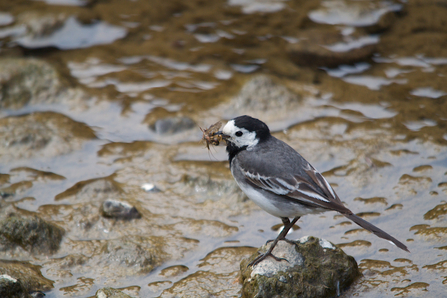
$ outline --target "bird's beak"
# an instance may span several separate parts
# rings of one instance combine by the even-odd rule
[[[217,131],[219,132],[214,133],[214,135],[220,135],[224,140],[228,140],[226,139],[230,138],[230,136],[225,134],[221,131]]]

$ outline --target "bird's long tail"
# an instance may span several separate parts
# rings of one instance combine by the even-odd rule
[[[406,246],[401,242],[387,233],[372,224],[368,222],[356,215],[352,213],[349,214],[343,213],[343,215],[354,222],[361,227],[371,232],[377,236],[384,239],[389,241],[393,244],[405,251],[410,252]]]

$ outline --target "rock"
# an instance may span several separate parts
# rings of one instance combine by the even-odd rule
[[[376,48],[376,43],[379,41],[377,37],[371,37],[365,36],[356,38],[350,37],[348,41],[341,33],[332,29],[313,29],[302,32],[299,36],[299,42],[294,44],[288,44],[287,49],[288,54],[291,60],[300,66],[323,67],[327,67],[331,68],[343,64],[351,64],[359,61],[363,61],[372,56]]]
[[[60,243],[65,232],[62,228],[52,223],[47,222],[36,216],[25,216],[12,214],[0,222],[0,249],[5,250],[14,248],[18,246],[29,252],[37,254],[50,254],[54,253],[59,249]]]
[[[0,278],[0,283],[4,284],[6,281],[13,289],[17,289],[21,288],[26,295],[22,296],[17,296],[3,295],[4,287],[0,285],[0,297],[29,297],[28,293],[32,292],[47,291],[53,288],[53,282],[50,280],[42,276],[42,274],[40,270],[40,266],[32,265],[28,263],[24,263],[13,261],[0,261],[0,275],[4,279]],[[13,280],[19,281],[13,285]]]
[[[73,200],[76,202],[82,202],[89,203],[93,201],[99,201],[104,200],[113,196],[117,196],[121,195],[121,190],[117,184],[113,179],[99,178],[100,179],[95,179],[83,181],[77,183],[65,191],[57,195],[55,198],[56,201],[65,199],[69,200]]]
[[[146,241],[145,237],[132,236],[130,237],[123,237],[119,239],[109,240],[101,249],[102,255],[101,260],[98,265],[107,268],[111,268],[120,267],[120,270],[126,270],[128,275],[139,274],[146,274],[152,271],[155,267],[160,265],[167,257],[165,251],[163,242]]]
[[[108,199],[102,203],[102,214],[104,217],[125,219],[140,218],[141,216],[138,211],[135,207],[126,202],[110,199]]]
[[[51,102],[61,91],[62,86],[57,71],[49,64],[43,61],[35,59],[11,58],[0,59],[0,108],[19,108],[29,103],[35,103]]]
[[[277,261],[270,257],[264,260],[253,268],[246,265],[258,255],[258,253],[241,262],[241,267],[243,286],[242,297],[332,297],[338,295],[354,281],[360,274],[355,260],[326,240],[307,236],[300,239],[293,244],[285,241],[279,241],[273,252],[275,256],[289,260],[287,261]],[[260,248],[260,252],[265,252],[271,243]]]
[[[259,75],[254,77],[246,83],[244,85],[237,96],[232,99],[233,104],[231,108],[239,114],[250,114],[250,112],[258,110],[267,111],[272,110],[276,110],[283,107],[292,105],[299,101],[299,96],[291,91],[283,85],[277,83],[270,77],[263,75]]]
[[[9,161],[33,157],[62,155],[81,148],[84,141],[96,138],[95,134],[92,129],[85,124],[77,122],[64,115],[52,112],[35,112],[24,116],[8,117],[0,119],[0,138],[2,141],[0,144],[0,160]]]
[[[50,13],[39,13],[35,11],[27,11],[18,15],[17,20],[17,24],[25,27],[26,31],[25,35],[31,37],[36,38],[46,36],[61,28],[66,20],[67,19],[67,15],[63,13],[56,14]]]
[[[321,115],[321,109],[315,108],[315,101],[317,97],[321,97],[320,91],[314,86],[301,83],[289,80],[281,80],[271,76],[263,75],[255,75],[245,83],[237,94],[228,100],[209,110],[202,114],[199,118],[205,123],[204,127],[207,127],[218,120],[229,119],[245,114],[260,119],[268,123],[271,131],[277,131],[286,129],[292,125],[312,119],[318,115]]]
[[[178,117],[170,117],[159,119],[149,127],[156,133],[162,135],[169,135],[181,133],[196,127],[198,126],[196,124],[191,118],[183,116]]]
[[[124,293],[119,290],[110,287],[106,287],[97,291],[95,297],[98,298],[132,298],[132,297]]]
[[[158,187],[151,183],[145,183],[141,185],[141,190],[142,188],[145,192],[149,192],[156,193],[161,191]],[[1,196],[1,192],[0,194]]]
[[[246,114],[263,120],[270,123],[272,122],[289,118],[290,111],[298,110],[302,103],[300,95],[293,92],[284,85],[277,83],[272,77],[264,75],[256,75],[244,84],[238,94],[234,96],[227,102],[222,103],[207,113],[215,115],[222,119],[231,119],[237,116]],[[202,118],[207,117],[204,114]],[[293,114],[296,118],[296,113]]]
[[[0,297],[21,298],[30,298],[29,294],[28,294],[26,289],[19,280],[12,277],[6,274],[1,274],[0,277]]]
[[[37,59],[21,58],[0,58],[0,108],[17,109],[21,108],[29,104],[40,104],[63,103],[75,108],[79,108],[84,106],[88,95],[78,88],[70,88],[63,83],[59,74],[53,66],[45,61]]]

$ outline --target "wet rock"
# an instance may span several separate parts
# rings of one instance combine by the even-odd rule
[[[218,106],[209,113],[221,116],[221,119],[230,119],[236,116],[246,114],[261,118],[265,121],[273,120],[272,117],[277,118],[286,116],[288,110],[292,110],[296,108],[301,104],[300,95],[293,92],[285,86],[278,83],[270,77],[265,75],[256,75],[245,83],[237,95],[231,98],[229,102],[224,103]]]
[[[156,193],[161,191],[158,187],[151,183],[145,183],[141,185],[141,190],[142,188],[145,192],[149,192]],[[1,196],[1,192],[0,194]]]
[[[277,262],[272,258],[267,258],[253,268],[246,265],[258,255],[257,252],[249,258],[241,262],[241,268],[243,284],[242,297],[332,297],[339,294],[355,280],[360,274],[355,260],[326,240],[307,236],[300,239],[293,244],[283,241],[279,241],[273,252],[275,256],[289,260]],[[259,251],[265,252],[271,243],[262,246]]]
[[[14,261],[0,261],[0,277],[3,276],[4,281],[0,281],[0,283],[6,282],[12,286],[12,288],[23,291],[26,295],[22,296],[16,296],[2,295],[3,286],[0,286],[0,297],[31,297],[27,294],[31,292],[47,291],[53,288],[53,282],[50,280],[42,276],[40,269],[40,266],[33,265],[26,263],[22,263]],[[17,282],[12,281],[17,279]]]
[[[108,241],[101,249],[102,257],[98,264],[107,268],[121,268],[119,270],[123,270],[128,272],[128,274],[145,274],[151,272],[154,268],[158,266],[167,258],[167,254],[165,251],[164,242],[160,241],[157,243],[151,239],[146,239],[143,237],[133,236],[131,237],[125,237]]]
[[[19,108],[29,103],[33,104],[51,101],[61,92],[61,84],[58,73],[51,65],[43,61],[35,59],[9,58],[7,59],[0,59],[0,108]]]
[[[102,209],[101,209],[103,217],[116,218],[125,219],[140,218],[141,216],[137,209],[133,206],[126,202],[111,199],[105,200],[102,205]]]
[[[2,58],[0,61],[0,108],[18,109],[28,104],[46,104],[59,102],[70,103],[70,105],[80,107],[88,96],[82,90],[74,88],[67,88],[62,82],[60,76],[54,67],[45,61],[37,59],[15,58]]]
[[[263,75],[255,75],[243,85],[238,94],[214,108],[201,115],[201,118],[206,120],[204,127],[223,119],[231,119],[240,115],[246,114],[264,121],[269,124],[269,128],[273,131],[284,130],[294,124],[312,119],[317,115],[321,115],[321,110],[315,109],[315,100],[320,91],[313,86],[286,80],[280,80],[274,77]],[[211,119],[210,115],[217,116]]]
[[[18,246],[29,252],[37,254],[50,254],[54,253],[58,250],[65,232],[62,228],[52,223],[46,221],[36,216],[24,216],[14,214],[0,221],[0,249],[5,250],[12,249]]]
[[[133,233],[131,228],[124,227],[122,233],[129,236],[117,236],[116,238],[108,240],[99,240],[96,238],[92,240],[83,240],[76,243],[70,248],[69,252],[78,251],[83,253],[73,253],[61,258],[53,258],[50,262],[45,265],[50,269],[46,271],[48,277],[57,280],[73,276],[100,276],[108,280],[113,280],[148,274],[152,270],[168,260],[178,260],[183,258],[185,253],[195,249],[199,241],[170,235],[161,236],[146,236],[128,235]]]
[[[39,291],[33,291],[35,292],[30,292],[29,295],[33,298],[44,298],[46,296],[43,292]]]
[[[56,30],[62,27],[64,23],[67,18],[67,14],[61,13],[57,14],[45,13],[44,14],[33,11],[29,11],[21,13],[17,17],[17,25],[25,28],[25,32],[22,34],[34,38],[46,36],[52,33]]]
[[[124,293],[119,290],[110,287],[106,287],[97,291],[95,297],[98,298],[132,298],[132,297]]]
[[[162,237],[123,236],[119,238],[108,240],[104,240],[100,242],[97,240],[87,241],[87,245],[75,245],[77,249],[84,247],[82,251],[86,255],[78,253],[68,255],[62,258],[52,260],[49,275],[56,279],[74,275],[83,275],[83,274],[99,276],[104,278],[113,279],[133,276],[138,275],[147,274],[167,260],[170,255],[167,251],[170,250]],[[84,251],[89,249],[90,253]],[[177,247],[172,249],[179,249]]]
[[[196,123],[190,118],[183,116],[178,117],[169,117],[158,120],[149,127],[156,133],[162,135],[168,135],[177,134],[191,129],[197,127]]]
[[[264,75],[260,75],[254,77],[245,84],[244,85],[237,96],[233,98],[233,107],[240,115],[244,111],[247,112],[255,110],[260,110],[265,111],[272,110],[276,110],[281,107],[293,105],[295,103],[300,99],[298,95],[292,92],[283,85],[277,83],[270,77]],[[239,109],[243,110],[239,111]]]
[[[61,114],[50,112],[37,112],[22,116],[8,117],[0,119],[0,138],[2,141],[0,144],[0,160],[10,161],[13,159],[20,159],[41,156],[54,156],[64,154],[81,148],[83,141],[96,138],[92,129],[86,125],[75,121]]]
[[[287,52],[291,60],[300,66],[321,67],[335,67],[342,64],[351,64],[359,61],[363,61],[371,57],[375,50],[378,37],[359,37],[355,39],[351,37],[347,39],[339,32],[332,29],[312,29],[300,33],[299,38],[299,42],[294,44],[288,44],[287,48]]]
[[[0,274],[0,297],[22,298],[28,298],[30,297],[26,289],[19,280],[12,277],[6,274],[2,274],[1,276]]]
[[[111,196],[117,196],[121,194],[121,190],[117,184],[111,179],[105,178],[96,179],[81,181],[76,184],[65,191],[57,195],[55,199],[57,200],[68,199],[72,199],[78,202],[88,202],[104,200]]]

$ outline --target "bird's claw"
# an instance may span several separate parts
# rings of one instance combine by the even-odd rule
[[[268,250],[268,252],[261,254],[257,257],[251,262],[246,266],[248,267],[252,266],[253,267],[257,265],[259,263],[265,259],[269,256],[270,256],[275,259],[275,260],[279,262],[281,261],[285,261],[289,262],[287,259],[283,258],[277,257],[270,252]]]

